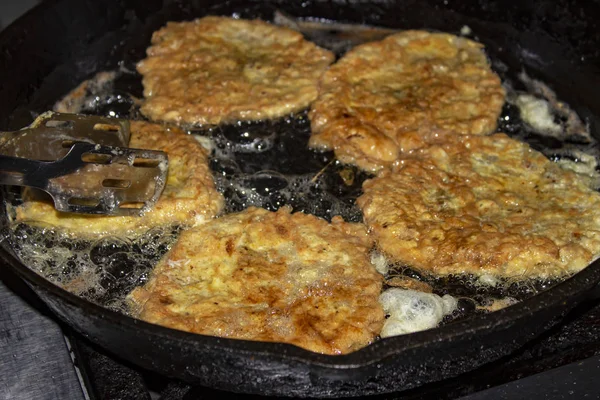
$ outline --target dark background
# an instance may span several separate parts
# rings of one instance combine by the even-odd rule
[[[13,21],[42,0],[0,0],[0,30],[9,25]]]

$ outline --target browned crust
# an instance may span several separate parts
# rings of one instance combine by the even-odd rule
[[[489,136],[448,136],[439,142],[403,157],[395,167],[364,183],[364,193],[358,200],[366,222],[382,250],[393,260],[433,274],[489,274],[508,278],[557,277],[583,270],[600,252],[600,194],[590,189],[573,173],[564,170],[527,145],[501,134]]]
[[[208,163],[208,154],[194,138],[177,128],[166,128],[162,126],[145,122],[132,121],[129,147],[165,151],[169,158],[169,169],[165,188],[158,201],[153,208],[140,217],[118,216],[114,217],[64,213],[56,211],[51,203],[40,200],[29,192],[24,195],[26,202],[16,210],[16,221],[59,227],[82,236],[136,233],[156,226],[180,224],[193,226],[213,217],[219,213],[223,206],[223,197],[216,190]]]
[[[369,43],[356,47],[345,55],[324,74],[320,82],[319,98],[312,104],[310,115],[313,134],[309,143],[312,148],[334,150],[337,158],[344,162],[354,164],[364,169],[374,171],[391,165],[401,153],[420,147],[428,142],[441,132],[449,131],[459,134],[487,134],[493,132],[504,101],[504,92],[499,78],[490,68],[481,44],[451,35],[421,31],[405,31],[388,37],[382,41]]]
[[[363,225],[346,223],[337,217],[331,224],[314,216],[300,213],[292,214],[287,208],[272,212],[257,208],[250,208],[240,213],[230,214],[183,233],[172,249],[156,268],[147,284],[129,294],[136,316],[150,322],[195,333],[241,339],[291,343],[316,352],[331,354],[346,353],[371,343],[381,328],[384,317],[378,298],[382,285],[382,278],[370,263],[368,253],[372,244]]]
[[[386,279],[385,282],[388,286],[401,288],[407,290],[413,290],[426,293],[432,293],[433,291],[432,286],[425,282],[420,281],[413,278],[397,275],[399,276],[393,276]]]
[[[279,117],[304,108],[317,97],[317,83],[322,73],[335,58],[332,53],[304,40],[301,34],[289,29],[275,26],[259,20],[245,20],[223,17],[210,16],[188,22],[170,22],[152,35],[152,46],[147,49],[147,57],[138,64],[138,70],[143,76],[145,101],[141,108],[143,114],[154,120],[197,125],[246,120],[258,120]]]

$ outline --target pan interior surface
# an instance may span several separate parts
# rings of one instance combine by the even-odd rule
[[[299,18],[369,24],[397,29],[429,29],[458,34],[467,25],[475,38],[485,44],[494,69],[516,91],[529,91],[522,72],[549,85],[585,122],[595,138],[600,126],[600,101],[592,90],[599,84],[598,53],[591,25],[575,18],[581,9],[572,2],[560,2],[561,18],[550,4],[537,9],[511,2],[488,2],[484,8],[477,1],[451,5],[408,2],[347,3],[313,2],[290,4],[283,2],[232,2],[214,5],[209,2],[115,2],[114,7],[101,7],[91,3],[54,0],[29,14],[0,37],[0,48],[5,49],[0,65],[3,76],[20,76],[0,83],[0,90],[7,95],[0,99],[0,127],[4,130],[19,128],[29,123],[35,115],[46,110],[80,82],[101,71],[120,71],[114,86],[83,111],[123,117],[136,113],[132,98],[141,96],[141,84],[134,65],[144,55],[151,33],[169,20],[186,20],[208,14],[230,15],[271,20],[278,9]],[[238,368],[246,370],[235,379],[236,391],[270,394],[335,397],[396,391],[458,374],[504,354],[538,334],[600,278],[599,266],[597,262],[573,278],[511,308],[447,325],[435,330],[384,340],[348,356],[330,357],[310,353],[287,345],[252,343],[197,336],[153,326],[98,307],[62,291],[17,264],[16,270],[34,285],[60,316],[112,351],[127,344],[143,354],[156,345],[151,354],[124,356],[146,367],[195,382],[231,389],[226,383]],[[211,166],[228,200],[228,211],[236,211],[252,204],[275,210],[285,204],[326,218],[340,213],[348,220],[358,221],[361,217],[353,203],[367,174],[351,168],[353,185],[340,182],[341,165],[326,169],[318,186],[309,181],[333,160],[332,154],[304,151],[309,132],[305,113],[276,121],[228,126],[193,133],[201,136],[216,135],[217,154],[235,157],[215,157]],[[508,103],[499,121],[499,130],[526,141],[550,157],[561,158],[571,148],[596,151],[585,143],[561,141],[524,130],[515,106]],[[184,350],[203,357],[220,354],[220,359],[212,363],[194,361]],[[122,295],[130,289],[109,283],[109,294]],[[134,344],[134,335],[146,334],[145,346]],[[269,156],[272,148],[283,149],[286,158]],[[475,343],[486,349],[473,361]],[[44,13],[56,17],[37,27]],[[256,189],[254,196],[242,196],[248,186]],[[160,251],[155,252],[145,267],[148,271]],[[106,305],[115,298],[93,299]],[[159,240],[156,245],[164,252],[168,246]],[[43,38],[50,31],[56,32],[52,40]],[[241,130],[248,132],[245,140],[238,139]],[[305,202],[311,196],[320,201]],[[514,329],[502,331],[510,323]],[[256,385],[257,376],[265,381]]]

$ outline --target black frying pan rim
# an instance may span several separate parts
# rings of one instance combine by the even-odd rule
[[[119,326],[123,326],[128,329],[137,329],[142,333],[151,332],[157,335],[196,346],[216,348],[225,351],[234,351],[251,355],[267,355],[287,361],[293,361],[335,369],[349,369],[366,367],[402,353],[434,343],[453,340],[466,335],[474,335],[484,331],[490,332],[502,328],[513,321],[563,302],[576,296],[582,296],[600,281],[600,260],[595,261],[583,270],[553,287],[530,298],[495,312],[473,316],[466,319],[428,330],[379,340],[366,347],[345,355],[326,355],[312,352],[290,344],[252,341],[216,337],[185,332],[149,323],[103,307],[69,292],[54,284],[24,265],[4,247],[0,246],[0,259],[6,260],[13,271],[27,282],[55,296],[65,303],[94,314],[102,319]],[[581,287],[585,287],[587,291],[581,291]]]
[[[268,355],[282,360],[299,362],[334,369],[350,369],[366,367],[402,353],[434,343],[454,340],[467,335],[475,335],[481,332],[499,330],[516,320],[566,301],[573,301],[573,297],[582,296],[600,281],[600,260],[595,261],[582,271],[549,289],[514,305],[492,313],[478,315],[437,328],[405,335],[380,340],[364,348],[349,354],[336,356],[315,353],[290,344],[261,342],[224,338],[195,334],[155,325],[100,306],[73,294],[52,283],[24,265],[2,246],[0,246],[0,259],[4,260],[14,272],[27,282],[44,291],[49,292],[67,304],[87,311],[110,323],[130,329],[138,329],[140,333],[151,332],[159,336],[198,346],[217,348],[227,351],[235,351],[239,354],[258,355]],[[17,26],[26,25],[25,20],[36,19],[62,0],[47,0],[29,11],[0,33],[0,47],[9,42]],[[582,286],[587,291],[581,291]]]

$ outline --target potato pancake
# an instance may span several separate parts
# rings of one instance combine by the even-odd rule
[[[189,22],[170,22],[163,28],[155,32],[147,52],[147,58],[138,63],[137,69],[142,74],[145,100],[141,108],[142,113],[153,120],[195,125],[216,124],[241,120],[260,120],[278,117],[306,108],[317,96],[317,84],[321,75],[334,59],[334,54],[303,39],[300,33],[258,20],[246,20],[223,17],[209,16]]]
[[[437,143],[403,156],[393,168],[364,183],[364,193],[357,201],[364,214],[364,218],[381,250],[393,260],[424,272],[439,275],[456,274],[491,275],[510,278],[554,278],[574,273],[586,267],[600,252],[600,193],[589,188],[575,173],[564,170],[524,143],[512,139],[503,134],[489,136],[447,135]]]
[[[317,352],[329,354],[343,354],[367,345],[375,339],[383,324],[384,314],[378,299],[382,285],[382,278],[368,259],[372,243],[363,224],[346,223],[336,216],[331,223],[311,215],[300,213],[291,214],[287,207],[274,212],[252,207],[239,213],[229,214],[182,233],[178,241],[154,270],[145,286],[137,288],[129,295],[134,316],[152,323],[195,333],[241,339],[290,343]]]
[[[194,226],[216,216],[223,207],[224,202],[221,194],[216,190],[208,163],[208,154],[194,138],[177,128],[166,128],[162,126],[145,122],[132,121],[129,147],[165,151],[169,159],[169,168],[165,188],[155,206],[141,217],[131,216],[107,216],[66,213],[57,211],[49,199],[38,197],[39,193],[27,189],[24,194],[25,202],[16,209],[16,221],[36,225],[47,225],[64,229],[82,236],[138,233],[156,226],[179,224]]]
[[[479,43],[447,34],[418,31],[405,31],[388,37],[382,41],[369,43],[356,47],[345,55],[324,74],[320,82],[319,97],[313,104],[309,115],[313,133],[309,144],[312,148],[333,150],[340,161],[356,165],[366,170],[375,171],[392,164],[400,154],[422,146],[442,132],[450,131],[459,134],[488,134],[494,131],[504,100],[505,94],[498,76],[493,72]]]

